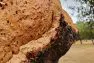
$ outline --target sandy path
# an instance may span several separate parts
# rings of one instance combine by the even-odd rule
[[[65,56],[60,59],[59,63],[94,63],[94,45],[90,44],[86,45],[88,44],[79,45],[81,44],[75,44],[77,45],[73,45],[70,50]]]

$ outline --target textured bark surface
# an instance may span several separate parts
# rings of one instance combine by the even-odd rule
[[[0,0],[0,63],[34,63],[32,62],[39,63],[57,63],[58,59],[68,51],[73,42],[75,38],[74,37],[76,34],[77,30],[71,19],[67,13],[63,10],[62,12],[62,6],[61,8],[60,1],[58,0]],[[58,56],[57,54],[58,52]]]
[[[58,63],[59,58],[64,55],[66,54],[66,53],[70,48],[76,38],[77,34],[73,31],[71,26],[67,25],[69,24],[65,22],[63,17],[61,17],[60,21],[60,25],[57,29],[57,31],[56,29],[57,33],[55,37],[51,39],[51,41],[49,45],[47,45],[49,46],[45,48],[41,51],[37,51],[39,52],[36,54],[35,55],[34,57],[34,53],[35,53],[37,52],[28,52],[26,58],[27,56],[28,62],[26,63],[34,63],[32,62],[37,63]]]

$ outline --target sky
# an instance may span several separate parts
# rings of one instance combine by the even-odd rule
[[[78,4],[72,0],[60,0],[61,2],[62,7],[64,7],[64,8],[68,13],[71,17],[74,23],[78,22],[77,21],[77,13],[78,15],[77,10],[74,9],[74,10],[69,9],[69,6],[75,7],[73,6],[78,6],[80,4]]]

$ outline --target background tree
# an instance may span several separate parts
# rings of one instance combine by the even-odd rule
[[[78,20],[79,22],[77,22],[77,25],[79,30],[80,37],[81,39],[91,39],[93,43],[93,39],[94,39],[94,0],[74,0],[75,1],[75,3],[79,3],[80,5],[79,6],[69,6],[69,9],[73,10],[76,9],[77,12],[78,12],[77,18],[78,17]],[[94,43],[93,44],[94,44]]]

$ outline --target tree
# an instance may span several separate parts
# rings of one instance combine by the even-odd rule
[[[91,28],[90,25],[92,25],[92,23],[89,23],[89,22],[79,21],[77,22],[77,26],[79,30],[79,35],[80,35],[80,41],[82,45],[82,41],[81,41],[82,39],[87,40],[88,39],[90,40],[91,39],[93,44],[94,44],[92,39],[94,38],[94,29]],[[94,24],[94,23],[93,23]],[[90,28],[89,28],[90,27]]]
[[[71,20],[66,19],[66,18],[62,12],[63,11],[61,6],[59,0],[18,0],[20,1],[16,0],[15,1],[11,0],[0,0],[0,63],[35,63],[58,63],[59,58],[63,55],[69,50],[75,39],[76,33],[72,25],[69,25],[70,24],[69,21],[72,24]],[[68,17],[68,14],[67,15]]]
[[[80,20],[85,21],[86,21],[87,25],[86,23],[87,28],[89,31],[90,32],[86,35],[90,36],[87,38],[91,39],[93,44],[94,44],[93,42],[94,36],[94,0],[75,0],[78,1],[82,4],[79,8],[78,6],[78,9]]]

